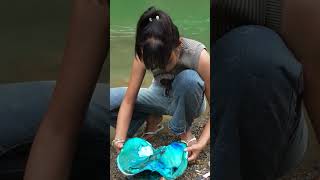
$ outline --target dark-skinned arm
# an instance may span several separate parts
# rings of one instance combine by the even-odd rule
[[[53,93],[48,109],[41,123],[33,143],[27,164],[24,180],[63,180],[68,179],[75,146],[76,139],[81,126],[96,83],[100,72],[107,54],[109,29],[108,24],[108,5],[106,0],[74,0],[73,5],[68,36],[63,58],[56,86]]]

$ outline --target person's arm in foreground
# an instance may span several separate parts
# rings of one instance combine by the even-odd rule
[[[67,42],[61,67],[58,78],[47,113],[44,116],[33,143],[27,164],[24,179],[27,180],[63,180],[68,178],[77,136],[84,119],[84,116],[90,100],[101,69],[107,54],[108,46],[108,13],[107,0],[74,0]]]
[[[320,34],[319,36],[320,28],[320,1],[310,0],[303,1],[291,0],[285,0],[284,6],[286,13],[284,13],[282,21],[283,21],[281,33],[288,45],[293,51],[297,58],[303,65],[304,85],[304,101],[311,121],[317,137],[319,144],[320,142],[320,73]]]
[[[201,53],[199,61],[199,65],[198,70],[199,74],[204,81],[205,83],[205,94],[209,105],[210,103],[210,57],[207,51],[205,50],[204,49]],[[209,119],[205,126],[201,135],[197,143],[187,148],[188,153],[189,152],[192,152],[190,157],[188,159],[189,161],[194,160],[198,157],[199,153],[203,150],[208,143],[210,139],[210,119]]]
[[[135,102],[140,88],[144,77],[146,72],[146,70],[144,64],[139,60],[134,58],[132,66],[131,73],[131,74],[127,90],[119,110],[118,115],[116,127],[115,139],[119,139],[121,141],[116,141],[114,145],[116,149],[118,153],[122,147],[125,140],[127,136],[127,133],[131,119],[134,107]]]

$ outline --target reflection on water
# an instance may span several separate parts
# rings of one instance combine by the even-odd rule
[[[131,65],[134,55],[134,43],[136,24],[140,16],[148,7],[153,6],[167,12],[172,18],[175,24],[178,26],[181,36],[191,38],[199,41],[205,44],[210,50],[210,0],[204,0],[195,1],[191,0],[177,0],[173,1],[169,0],[139,0],[135,1],[119,0],[113,0],[111,1],[110,41],[110,74],[110,81],[112,86],[126,86],[129,78]],[[152,76],[148,73],[144,83],[145,86],[150,83]]]

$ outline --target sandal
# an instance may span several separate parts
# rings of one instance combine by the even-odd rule
[[[158,126],[158,129],[154,131],[144,132],[143,131],[141,136],[140,134],[140,138],[149,139],[153,137],[153,136],[157,134],[163,129],[164,129],[164,126],[160,123],[156,126]],[[147,135],[151,135],[151,137],[147,138],[143,138]]]
[[[191,139],[187,141],[183,140],[179,140],[184,143],[189,147],[189,143],[194,141],[198,141],[197,140],[196,138],[193,134]]]

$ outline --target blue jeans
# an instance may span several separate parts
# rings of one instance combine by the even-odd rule
[[[184,70],[177,75],[173,81],[172,88],[168,95],[165,94],[165,88],[155,81],[147,88],[140,88],[135,104],[133,116],[128,132],[128,136],[133,136],[146,119],[150,114],[163,115],[171,115],[172,117],[168,124],[170,129],[174,134],[179,135],[189,130],[191,127],[193,120],[205,111],[206,105],[204,93],[204,82],[196,71],[192,70]],[[118,110],[126,92],[127,87],[110,88],[110,108],[112,117],[111,120],[111,125],[115,127],[116,123]]]
[[[213,80],[214,84],[213,91],[215,117],[212,118],[213,158],[213,179],[224,180],[239,180],[274,179],[286,173],[296,166],[302,159],[307,146],[308,130],[301,110],[303,86],[302,67],[281,39],[278,34],[269,29],[259,26],[244,26],[232,30],[217,41],[213,51],[214,57]]]
[[[26,162],[31,145],[39,124],[43,116],[47,109],[49,101],[55,85],[54,81],[43,81],[39,82],[33,82],[4,84],[0,85],[0,179],[22,179]],[[74,160],[72,166],[71,179],[81,180],[94,179],[107,179],[107,163],[109,163],[108,148],[109,124],[115,126],[116,123],[117,111],[123,98],[126,88],[111,88],[111,97],[108,96],[110,88],[104,84],[97,84],[90,102],[83,126],[80,132],[78,144]],[[148,88],[141,88],[134,111],[129,131],[132,136],[150,114],[168,114],[173,115],[174,119],[170,122],[173,131],[179,134],[190,128],[193,118],[198,117],[205,107],[203,100],[204,83],[195,71],[187,70],[182,72],[177,77],[173,85],[173,90],[169,96],[163,95],[164,89],[154,83]],[[110,107],[107,106],[110,98]],[[186,104],[192,104],[192,107]]]
[[[47,109],[48,105],[55,83],[52,81],[43,81],[39,82],[33,82],[4,84],[0,85],[0,180],[12,179],[22,179],[26,162],[30,147],[40,122]],[[107,163],[109,162],[107,141],[109,136],[108,119],[110,119],[107,109],[106,99],[109,88],[104,84],[97,84],[96,88],[92,97],[84,123],[80,133],[76,152],[72,168],[71,179],[79,180],[94,179],[107,179]]]

